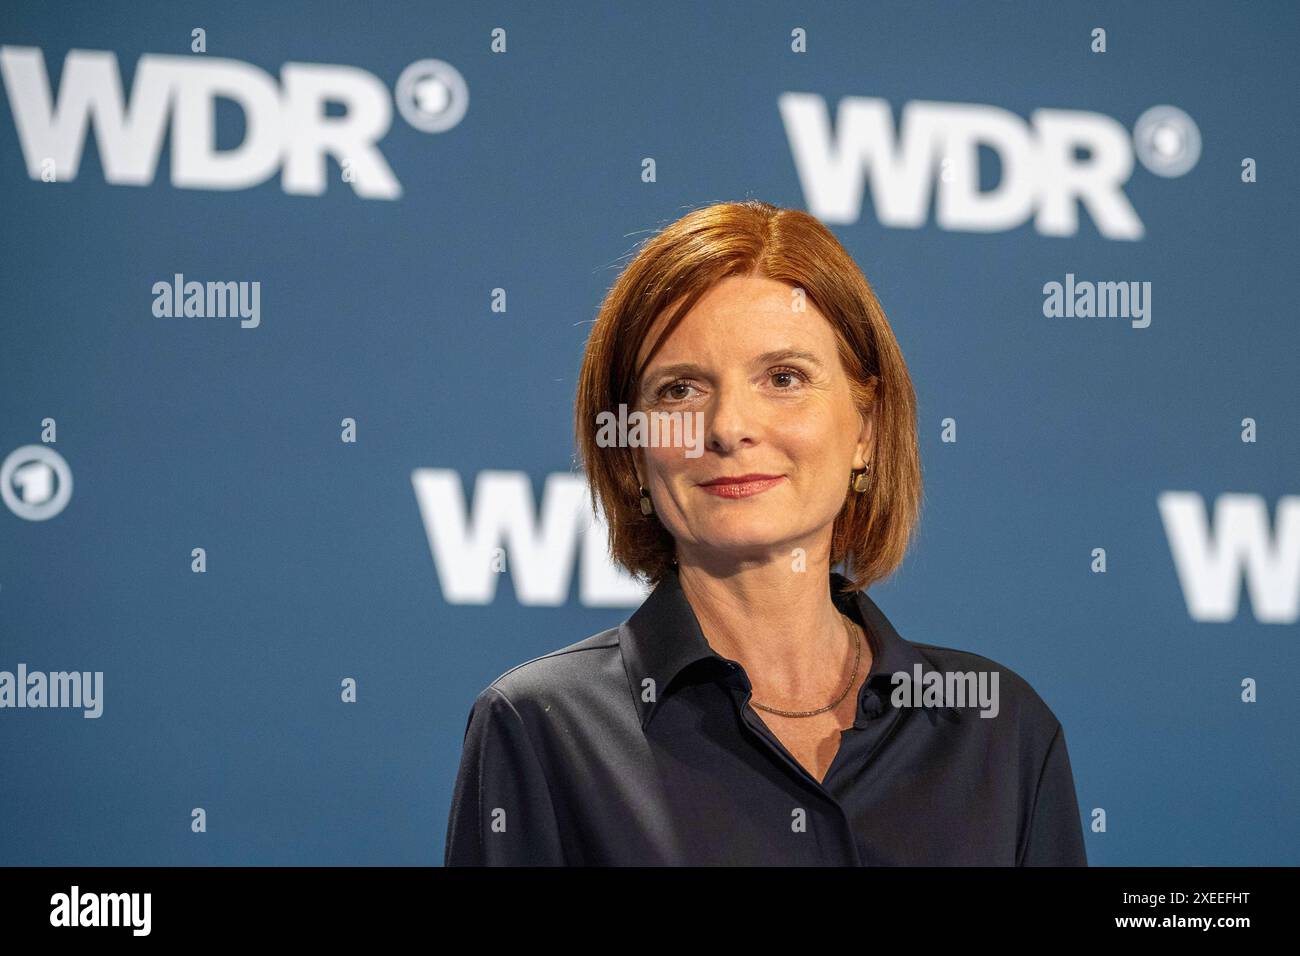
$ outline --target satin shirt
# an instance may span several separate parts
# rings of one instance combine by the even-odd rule
[[[743,666],[712,651],[673,570],[625,623],[512,668],[480,692],[470,708],[446,835],[445,865],[851,865],[1086,865],[1083,831],[1063,727],[1030,685],[1011,670],[978,654],[903,640],[866,592],[840,593],[846,579],[833,572],[828,583],[835,605],[863,627],[872,648],[872,666],[858,693],[858,707],[823,782],[800,765],[748,704],[752,688]],[[921,689],[950,674],[979,674],[997,689],[997,711],[934,694],[926,707]]]

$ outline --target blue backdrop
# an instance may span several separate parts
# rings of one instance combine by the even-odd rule
[[[865,4],[8,3],[0,14],[3,346],[0,351],[0,700],[0,864],[440,864],[451,789],[472,697],[505,669],[625,620],[643,593],[603,564],[599,522],[585,535],[570,416],[581,347],[602,296],[638,242],[691,208],[751,196],[822,215],[871,279],[901,343],[917,388],[926,499],[917,544],[899,573],[870,592],[906,639],[983,653],[1025,676],[1065,724],[1091,864],[1300,864],[1297,671],[1300,666],[1300,399],[1295,312],[1298,7],[1293,3]],[[82,698],[38,698],[19,671],[87,673]],[[1071,287],[1069,315],[1053,315],[1051,282]],[[1089,283],[1103,305],[1081,316]],[[482,570],[500,546],[506,572]]]

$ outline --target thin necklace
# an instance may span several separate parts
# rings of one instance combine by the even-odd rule
[[[846,687],[836,700],[830,704],[817,710],[805,711],[789,711],[773,708],[754,702],[751,697],[750,705],[765,711],[787,717],[806,717],[816,715],[833,709],[843,701],[854,685],[861,658],[861,639],[858,628],[850,626],[849,617],[840,613],[846,630],[854,640],[856,647],[856,656],[853,670]]]

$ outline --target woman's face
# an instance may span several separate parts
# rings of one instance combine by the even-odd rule
[[[809,303],[797,312],[793,288],[769,278],[733,277],[716,284],[693,308],[664,343],[638,383],[635,409],[647,412],[703,413],[703,454],[691,458],[684,447],[640,447],[633,450],[642,484],[648,489],[658,518],[675,538],[679,563],[720,565],[766,562],[804,548],[809,559],[828,552],[833,524],[849,491],[850,472],[870,461],[872,420],[859,414],[838,355],[836,334],[827,319]],[[714,483],[719,479],[758,475],[764,480],[728,485]]]

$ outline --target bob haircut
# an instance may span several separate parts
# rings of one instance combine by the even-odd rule
[[[586,471],[594,510],[608,521],[610,556],[634,575],[657,585],[675,562],[675,541],[656,515],[642,515],[632,447],[604,447],[597,443],[597,416],[625,404],[633,410],[637,382],[658,349],[694,305],[715,283],[732,276],[767,277],[801,290],[836,331],[841,362],[862,415],[874,414],[871,469],[866,492],[851,492],[845,475],[846,500],[833,525],[830,564],[842,566],[854,592],[890,575],[902,562],[919,516],[922,493],[914,389],[895,336],[866,277],[831,232],[812,214],[752,200],[712,204],[692,211],[645,241],[607,293],[585,346],[575,401],[576,463]],[[671,308],[670,318],[638,369],[633,366],[655,321]]]

